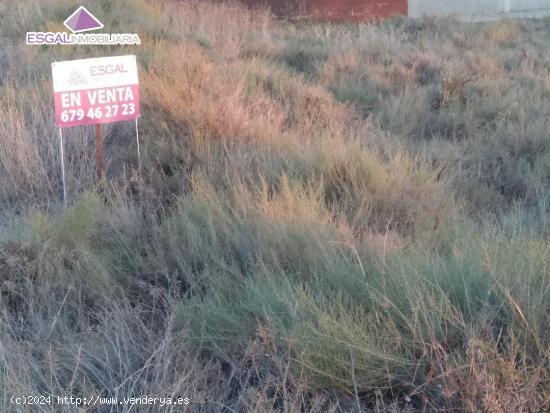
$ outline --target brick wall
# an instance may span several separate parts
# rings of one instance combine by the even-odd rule
[[[398,14],[403,15],[407,15],[408,9],[407,0],[243,0],[249,4],[261,4],[266,3],[274,9],[277,13],[286,14],[290,14],[296,16],[312,16],[318,18],[336,20],[373,20],[385,18]]]

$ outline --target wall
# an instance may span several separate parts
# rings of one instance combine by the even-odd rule
[[[408,11],[407,0],[241,0],[250,5],[267,4],[277,13],[282,14],[289,14],[295,17],[309,16],[322,19],[337,20],[375,20],[390,17],[397,14],[406,15]]]
[[[546,15],[550,15],[550,0],[409,0],[408,14],[412,17],[420,17],[424,15],[434,15],[455,14],[464,16],[472,20],[488,20],[502,17],[507,15],[521,17],[538,17]]]
[[[340,0],[336,1],[332,0],[316,0],[305,3],[311,3],[306,7],[314,14],[316,13],[327,16],[333,15],[342,18],[357,20],[367,20],[387,18],[397,14],[406,15],[408,11],[407,0]]]

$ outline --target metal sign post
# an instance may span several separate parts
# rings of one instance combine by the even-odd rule
[[[60,151],[61,167],[62,173],[63,195],[63,206],[66,210],[68,201],[67,192],[66,177],[65,173],[64,152],[64,143],[63,139],[62,128],[59,128],[59,137]]]
[[[138,121],[138,117],[136,117],[135,122],[136,142],[137,147],[138,163],[138,171],[141,179],[141,163],[140,144],[139,136]]]

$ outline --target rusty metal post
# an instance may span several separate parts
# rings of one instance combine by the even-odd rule
[[[104,178],[105,168],[104,148],[101,130],[101,124],[96,124],[95,127],[96,149],[97,176],[99,182]]]

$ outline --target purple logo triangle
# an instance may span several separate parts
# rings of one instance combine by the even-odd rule
[[[80,6],[75,12],[64,21],[65,26],[69,29],[74,33],[78,33],[88,31],[100,29],[105,26],[90,12],[83,6]]]

